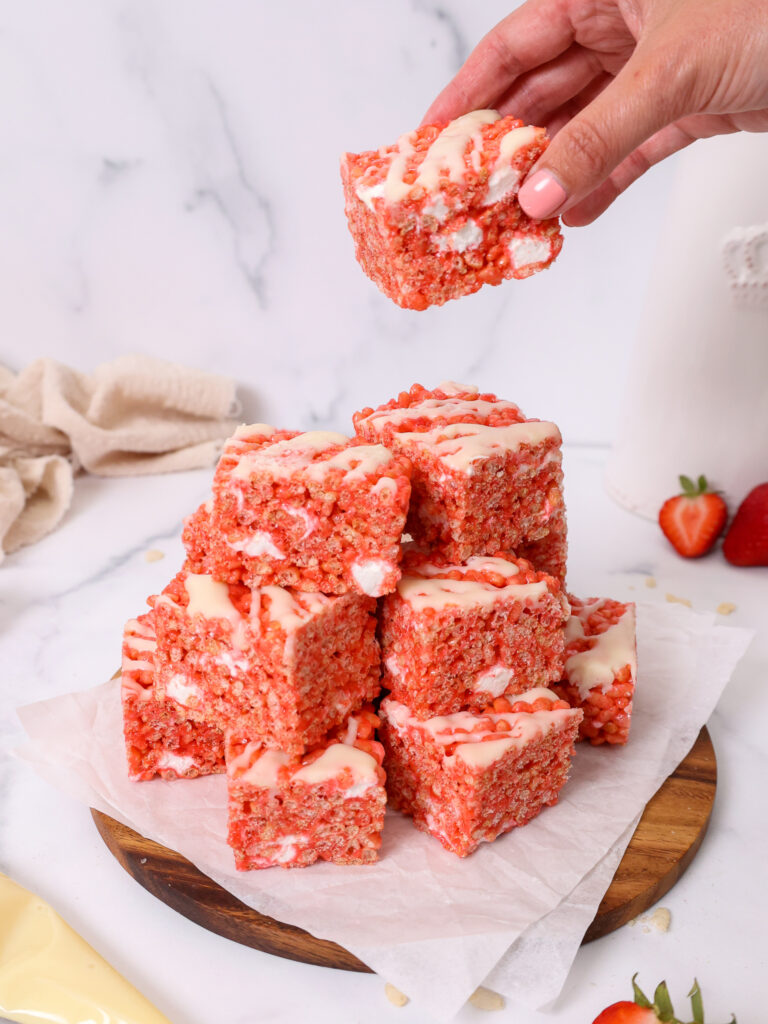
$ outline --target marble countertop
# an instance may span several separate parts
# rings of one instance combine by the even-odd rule
[[[0,869],[40,894],[177,1024],[291,1022],[310,1015],[317,1022],[423,1020],[414,1006],[396,1009],[384,998],[384,980],[284,961],[232,943],[188,922],[140,888],[111,857],[96,831],[87,808],[66,798],[6,754],[21,735],[13,710],[19,704],[94,685],[108,679],[118,664],[122,623],[143,607],[145,597],[163,587],[181,561],[180,520],[206,496],[210,471],[117,480],[78,477],[73,508],[58,532],[7,559],[0,571],[3,626],[0,655],[4,669],[0,686]],[[632,516],[614,504],[602,489],[605,448],[567,447],[565,467],[571,550],[569,585],[574,592],[664,603],[667,592],[690,600],[695,610],[713,610],[724,600],[737,605],[728,622],[757,629],[757,637],[735,673],[708,725],[718,758],[719,782],[711,825],[694,863],[661,903],[672,913],[668,932],[638,922],[581,949],[556,1007],[546,1016],[519,1009],[502,1017],[520,1024],[589,1021],[605,1003],[627,996],[634,971],[648,988],[665,976],[681,1008],[694,975],[705,991],[708,1020],[725,1021],[732,1009],[742,1021],[758,1020],[764,1004],[762,980],[755,967],[764,946],[765,888],[760,885],[768,827],[766,801],[754,795],[766,763],[764,734],[768,719],[768,698],[761,682],[768,674],[768,612],[765,599],[768,569],[738,570],[725,563],[719,552],[694,563],[677,558],[652,522]],[[481,1011],[467,1006],[457,1019],[466,1023],[481,1019]],[[165,558],[148,563],[147,550],[161,550]]]

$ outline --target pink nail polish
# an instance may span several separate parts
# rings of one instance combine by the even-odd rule
[[[539,170],[527,179],[519,191],[518,200],[524,211],[529,217],[540,220],[551,216],[564,204],[568,197],[565,190],[552,173],[546,170]]]

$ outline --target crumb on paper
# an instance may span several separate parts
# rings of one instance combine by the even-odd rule
[[[478,1009],[486,1011],[495,1011],[503,1009],[505,1004],[503,997],[499,994],[481,986],[469,997],[469,1003]]]
[[[666,907],[658,907],[650,916],[650,923],[659,931],[665,932],[669,931],[671,920],[671,912]]]
[[[656,578],[652,576],[648,576],[645,580],[645,586],[649,588],[656,588],[657,584]]]
[[[409,997],[407,996],[390,983],[386,983],[385,988],[385,993],[388,1000],[394,1005],[398,1007],[404,1007],[409,1001]]]
[[[158,561],[164,558],[164,553],[157,549],[150,549],[145,552],[144,557],[145,561],[149,563]]]
[[[640,922],[643,933],[648,934],[653,931],[662,932],[668,932],[671,924],[671,913],[669,909],[664,907],[658,907],[650,914],[635,917],[627,923],[632,926]]]
[[[717,606],[716,611],[717,613],[724,616],[732,614],[736,609],[737,606],[731,602],[722,602]]]
[[[685,598],[680,597],[670,593],[666,593],[666,598],[667,602],[674,603],[678,603],[690,608],[692,607],[691,601]]]

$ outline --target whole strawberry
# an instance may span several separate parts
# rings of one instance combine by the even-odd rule
[[[724,526],[727,518],[727,506],[719,493],[711,491],[704,476],[700,476],[695,484],[688,476],[679,476],[682,492],[666,501],[659,512],[659,523],[663,532],[678,553],[687,558],[699,557],[707,553],[713,546]]]
[[[768,483],[763,483],[752,490],[742,502],[724,539],[723,552],[726,559],[733,564],[739,566],[768,566]]]
[[[593,1024],[665,1024],[687,1024],[674,1016],[674,1012],[666,984],[662,982],[657,986],[652,1003],[637,986],[634,974],[632,981],[634,1000],[617,1002],[603,1010],[593,1022]],[[694,980],[694,984],[689,995],[693,1017],[690,1024],[704,1024],[703,1002],[698,982]],[[736,1024],[735,1015],[729,1024]]]

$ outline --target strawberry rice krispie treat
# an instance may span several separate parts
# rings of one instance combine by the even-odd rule
[[[557,218],[535,222],[522,211],[517,200],[519,185],[549,144],[545,130],[490,110],[478,110],[464,115],[449,123],[423,126],[401,137],[395,144],[359,154],[345,153],[341,165],[347,219],[361,268],[400,307],[421,310],[476,291],[485,284],[497,285],[508,278],[524,278],[551,265],[563,245]]]
[[[547,524],[548,533],[542,539],[517,545],[515,552],[517,556],[531,562],[534,568],[557,578],[564,590],[566,583],[567,553],[567,530],[565,508],[561,506],[552,513]]]
[[[192,721],[184,706],[169,698],[157,698],[154,692],[156,638],[152,611],[129,621],[124,628],[121,682],[121,694],[125,742],[130,777],[135,781],[146,781],[158,775],[166,780],[224,772],[224,734],[213,725]]]
[[[251,585],[275,585],[330,594],[353,592],[375,597],[392,591],[399,577],[400,541],[410,498],[410,466],[406,458],[391,453],[379,442],[370,444],[335,433],[320,431],[303,433],[281,432],[260,424],[240,427],[226,444],[215,474],[210,517],[204,505],[186,524],[185,537],[193,569],[203,569],[219,579]]]
[[[637,671],[635,605],[608,599],[591,599],[585,602],[570,596],[572,614],[566,626],[565,668],[562,681],[552,688],[572,706],[583,709],[584,717],[580,727],[580,736],[594,745],[608,744],[619,745],[626,743],[629,734],[634,690]]]
[[[264,746],[280,749],[289,754],[300,753],[321,740],[329,730],[339,725],[352,711],[379,694],[380,660],[376,638],[375,599],[356,594],[333,596],[291,590],[275,586],[252,588],[215,581],[211,576],[181,571],[158,597],[152,598],[157,632],[156,695],[181,703],[191,717],[244,736]]]
[[[374,738],[378,718],[368,704],[304,755],[291,757],[281,750],[265,750],[255,743],[239,740],[228,734],[226,751],[229,812],[228,842],[234,852],[238,870],[272,867],[302,867],[321,859],[340,864],[367,864],[376,860],[380,846],[386,799],[382,747]]]
[[[395,592],[382,600],[380,611],[380,640],[385,671],[382,682],[394,698],[420,717],[449,714],[463,710],[479,711],[501,695],[518,694],[563,678],[564,627],[569,615],[569,604],[556,579],[534,570],[527,561],[496,556],[472,556],[459,566],[436,556],[409,549],[404,557],[404,572]]]
[[[498,698],[481,713],[461,712],[420,721],[406,705],[387,698],[382,702],[380,737],[384,746],[388,795],[391,806],[413,817],[416,827],[435,836],[446,849],[462,857],[474,851],[481,842],[491,841],[513,828],[525,825],[546,806],[554,804],[567,777],[582,714],[545,688],[535,688],[515,698]]]
[[[370,442],[379,441],[412,463],[412,494],[406,530],[420,547],[437,550],[453,562],[463,562],[470,556],[518,549],[518,545],[542,541],[550,534],[550,526],[563,530],[564,521],[560,432],[554,423],[526,419],[515,403],[498,399],[494,394],[479,394],[476,388],[448,382],[431,391],[417,384],[376,410],[367,407],[353,416],[356,432]]]

